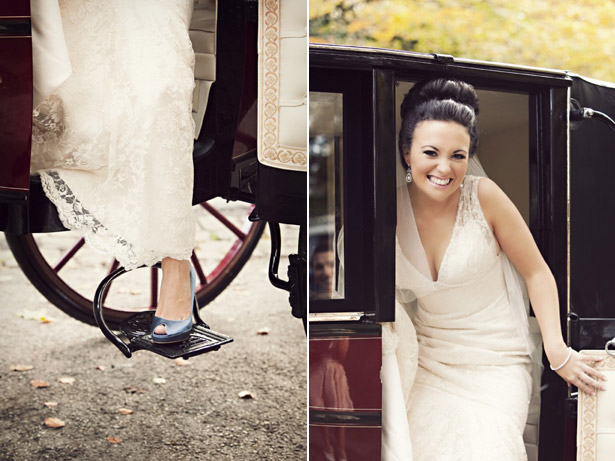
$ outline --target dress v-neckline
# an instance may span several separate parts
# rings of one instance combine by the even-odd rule
[[[440,262],[439,268],[436,272],[436,278],[434,281],[431,271],[428,258],[425,250],[414,213],[414,208],[411,209],[413,222],[422,252],[424,261],[429,275],[421,274],[428,280],[435,284],[440,283],[440,276],[455,236],[457,231],[464,190],[463,186],[460,191],[457,207],[453,229],[444,253]],[[412,201],[409,188],[408,189],[408,195],[411,205]],[[461,185],[464,186],[465,178]]]

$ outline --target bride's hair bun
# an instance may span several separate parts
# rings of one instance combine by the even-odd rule
[[[410,148],[414,131],[418,123],[428,120],[451,121],[458,123],[467,128],[471,139],[469,156],[473,156],[476,151],[478,140],[477,116],[479,111],[479,101],[473,86],[460,80],[441,78],[418,82],[411,88],[405,96],[401,106],[402,125],[399,135],[399,152],[403,166],[407,167],[404,157],[404,152]]]

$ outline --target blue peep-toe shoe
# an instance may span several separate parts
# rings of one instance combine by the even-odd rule
[[[154,316],[151,325],[151,338],[154,343],[161,344],[177,343],[188,339],[193,326],[192,313],[193,306],[196,301],[195,296],[196,274],[194,269],[191,264],[190,273],[190,281],[192,297],[192,302],[189,316],[185,319],[176,321],[172,320],[167,320],[160,317]],[[153,331],[160,325],[164,325],[166,329],[166,334],[158,334]]]

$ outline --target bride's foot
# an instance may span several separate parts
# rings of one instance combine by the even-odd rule
[[[176,342],[185,339],[189,334],[191,327],[193,294],[191,285],[190,264],[189,260],[177,260],[170,258],[164,258],[162,262],[162,269],[163,275],[158,306],[155,314],[152,335],[155,342]]]

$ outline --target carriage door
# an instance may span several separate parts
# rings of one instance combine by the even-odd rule
[[[614,184],[615,162],[615,124],[607,118],[615,118],[615,85],[586,80],[575,75],[570,96],[570,110],[569,207],[569,252],[570,256],[569,283],[569,308],[570,312],[569,337],[571,346],[578,350],[587,349],[604,350],[606,342],[615,337],[615,237],[615,189]],[[591,108],[597,113],[585,112],[585,119],[580,115],[579,108]],[[576,406],[573,398],[569,410],[574,414]]]

